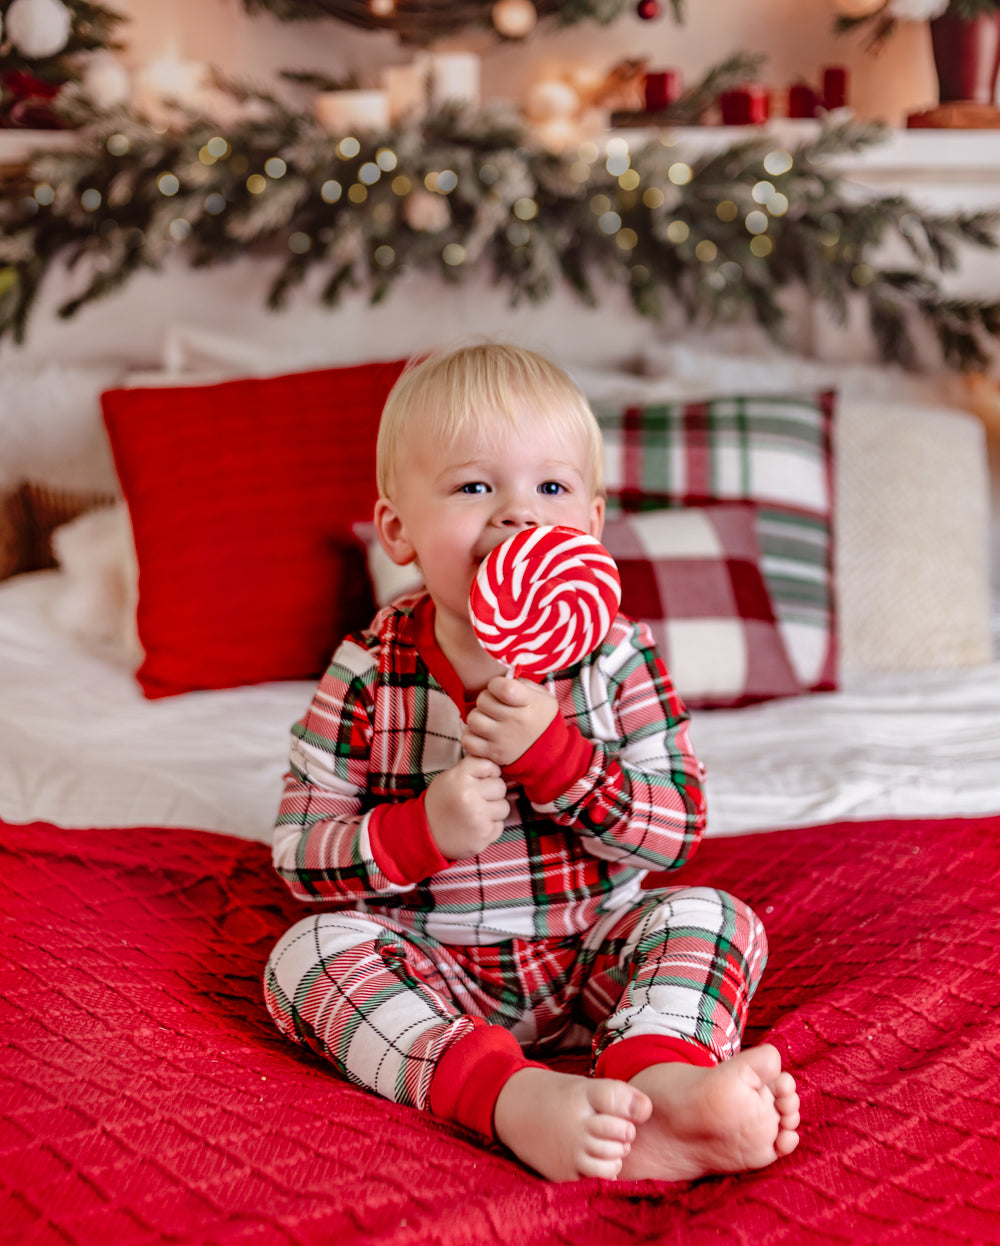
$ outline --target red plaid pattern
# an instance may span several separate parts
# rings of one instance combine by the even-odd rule
[[[616,561],[622,581],[622,610],[647,624],[686,705],[704,708],[739,705],[798,693],[799,686],[775,618],[769,591],[759,570],[760,556],[753,508],[743,505],[722,505],[653,512],[610,518],[601,539]]]
[[[274,866],[298,898],[364,905],[393,917],[402,927],[449,944],[495,943],[510,938],[549,939],[581,934],[608,912],[620,911],[637,901],[645,872],[679,867],[696,848],[704,828],[703,769],[689,746],[687,715],[644,627],[619,617],[599,651],[577,666],[546,678],[565,720],[595,745],[587,771],[548,804],[532,803],[519,785],[509,788],[511,811],[503,836],[475,859],[452,862],[429,878],[394,882],[378,864],[369,828],[375,806],[418,798],[436,774],[460,760],[462,723],[459,709],[430,672],[415,645],[417,595],[380,611],[370,630],[341,644],[304,717],[293,727],[291,762],[274,834]]]
[[[761,549],[761,566],[793,667],[803,690],[821,690],[836,687],[832,449],[833,393],[810,396],[768,396],[720,398],[702,402],[672,402],[639,407],[595,409],[606,443],[608,497],[628,512],[739,501],[753,504]]]
[[[284,1034],[329,1058],[345,1078],[394,1101],[426,1109],[437,1064],[451,1046],[472,1032],[475,1017],[508,1030],[528,1052],[543,1055],[591,1043],[594,1063],[617,1041],[654,1036],[693,1042],[719,1061],[738,1052],[750,1001],[766,962],[767,940],[753,911],[724,893],[700,887],[647,892],[628,912],[607,914],[584,938],[528,942],[516,939],[485,947],[452,947],[406,929],[384,915],[324,912],[301,920],[277,944],[265,974],[265,995],[272,1017]]]

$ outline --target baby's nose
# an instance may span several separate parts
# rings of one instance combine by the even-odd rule
[[[520,530],[527,527],[538,526],[539,520],[536,510],[527,502],[512,500],[503,505],[498,512],[497,520],[502,526]]]
[[[523,528],[537,526],[542,522],[538,506],[538,496],[532,488],[510,487],[499,490],[496,495],[496,503],[493,514],[493,523],[512,530],[519,530]]]

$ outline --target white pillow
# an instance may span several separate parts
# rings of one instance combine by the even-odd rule
[[[327,345],[312,343],[276,347],[256,341],[224,334],[199,326],[173,325],[168,327],[164,338],[163,363],[166,372],[217,376],[221,379],[242,376],[267,376],[334,365],[344,361],[334,360],[332,351]]]
[[[948,374],[932,375],[910,373],[898,366],[824,362],[766,347],[744,354],[718,350],[687,342],[646,344],[641,353],[639,366],[646,377],[665,386],[664,399],[676,396],[720,396],[789,393],[831,388],[844,397],[901,399],[956,404],[961,401],[961,380]]]
[[[908,670],[963,667],[989,661],[992,655],[990,628],[990,492],[984,429],[976,417],[954,409],[908,403],[852,400],[840,404],[835,445],[837,541],[836,554],[841,658],[843,671]]]
[[[53,550],[62,572],[59,589],[50,607],[53,620],[62,631],[88,648],[114,658],[134,670],[143,657],[136,624],[138,593],[138,571],[128,510],[124,502],[91,511],[56,529],[52,538]]]
[[[122,370],[116,366],[74,367],[52,364],[41,368],[23,369],[5,366],[0,391],[0,489],[10,489],[27,480],[58,489],[119,494],[118,481],[101,416],[100,392],[116,384]]]
[[[380,608],[401,595],[414,591],[422,586],[422,575],[414,563],[399,566],[391,560],[378,539],[374,523],[359,523],[352,526],[352,531],[365,548],[368,570],[376,606]]]

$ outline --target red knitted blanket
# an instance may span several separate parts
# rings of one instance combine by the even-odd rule
[[[415,1246],[637,1246],[641,1243],[982,1243],[1000,1240],[1000,963],[997,883],[1000,878],[1000,817],[962,820],[853,823],[708,841],[678,881],[710,881],[747,899],[767,923],[773,955],[753,1008],[747,1041],[773,1040],[800,1081],[804,1121],[799,1151],[762,1172],[689,1184],[584,1182],[548,1185],[499,1148],[483,1149],[457,1128],[342,1084],[320,1060],[289,1045],[274,1031],[261,1003],[260,975],[269,947],[302,909],[286,898],[263,846],[202,833],[147,829],[68,831],[43,825],[0,827],[2,1065],[0,1069],[0,1240],[22,1243],[229,1243]]]

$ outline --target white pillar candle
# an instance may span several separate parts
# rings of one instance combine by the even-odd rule
[[[389,119],[394,125],[405,118],[419,119],[426,113],[428,98],[428,64],[425,56],[410,64],[389,66],[382,71],[381,80],[387,96]]]
[[[339,90],[319,93],[315,98],[313,107],[315,117],[322,127],[332,134],[342,136],[351,135],[358,131],[384,130],[389,125],[389,111],[387,93],[381,90]]]
[[[119,60],[111,52],[101,51],[90,57],[83,72],[82,84],[89,97],[99,108],[110,109],[127,102],[131,93],[131,81],[128,72]]]
[[[430,57],[430,92],[433,103],[457,102],[478,108],[481,100],[480,79],[480,58],[474,53],[455,52],[451,53],[432,53]]]
[[[171,115],[170,104],[181,105],[196,110],[200,105],[202,92],[207,78],[207,67],[200,62],[182,61],[171,53],[148,64],[139,71],[133,82],[133,101],[139,111],[148,115],[155,124],[164,124]]]

